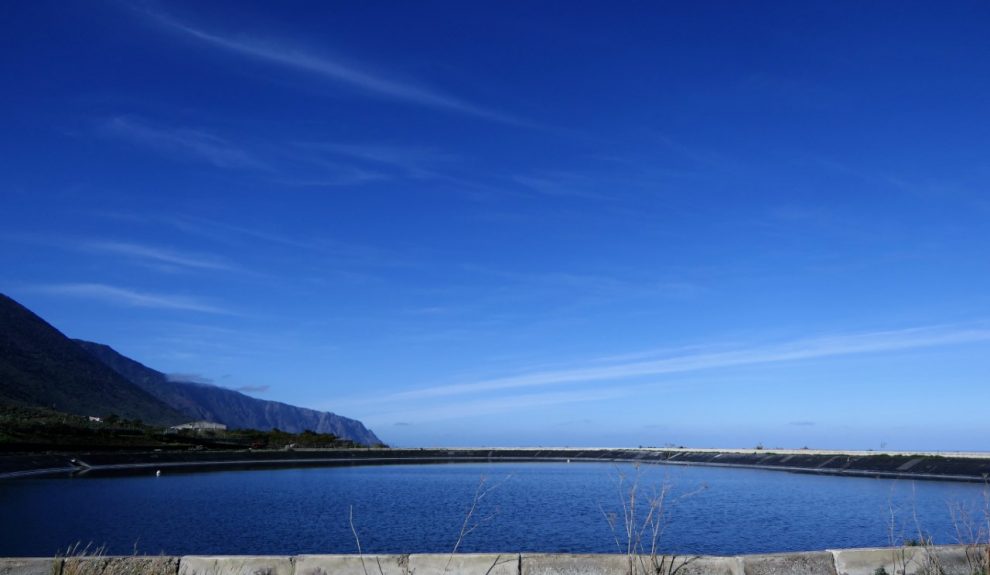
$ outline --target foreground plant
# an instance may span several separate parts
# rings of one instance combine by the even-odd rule
[[[486,476],[481,476],[472,501],[466,513],[455,543],[449,555],[444,568],[445,573],[449,570],[451,562],[466,537],[481,526],[488,523],[494,519],[498,512],[497,506],[486,513],[480,510],[484,499],[494,490],[510,479],[511,475],[505,477],[501,482],[488,485]]]
[[[704,490],[705,486],[671,499],[671,484],[665,479],[658,485],[654,484],[644,489],[641,465],[636,463],[631,480],[620,468],[617,473],[616,484],[620,512],[608,511],[599,503],[599,508],[610,528],[618,551],[626,556],[628,561],[628,571],[630,575],[673,575],[699,557],[697,556],[680,557],[674,554],[665,555],[660,552],[660,544],[664,530],[669,521],[669,510],[677,503]]]
[[[483,505],[486,498],[496,489],[510,479],[511,475],[507,476],[497,483],[489,484],[487,477],[482,474],[470,504],[466,511],[455,542],[444,566],[443,573],[448,573],[454,558],[467,536],[482,526],[492,521],[498,513],[498,507],[487,509]],[[350,506],[348,518],[350,529],[355,540],[364,575],[370,575],[363,552],[360,539],[354,521],[353,506]],[[488,570],[490,574],[498,564],[504,563],[501,555],[497,555]],[[378,575],[385,575],[385,570],[379,557],[375,556]]]
[[[911,517],[915,534],[911,537],[898,540],[895,534],[896,528],[896,511],[891,503],[890,510],[889,535],[894,573],[889,575],[903,575],[910,573],[921,575],[945,575],[959,571],[946,563],[944,553],[936,544],[934,538],[922,528],[916,509],[913,504]],[[960,503],[949,503],[949,510],[956,533],[956,543],[963,548],[965,560],[965,575],[990,575],[990,485],[984,476],[983,503],[982,508],[976,511]],[[873,575],[888,575],[884,567],[879,567]]]
[[[140,556],[136,547],[131,556],[107,556],[105,546],[93,546],[89,544],[84,547],[78,543],[61,552],[57,553],[51,568],[52,575],[172,575],[178,566],[174,558],[163,556]]]

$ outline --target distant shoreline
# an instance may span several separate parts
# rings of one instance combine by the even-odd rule
[[[161,470],[198,471],[321,466],[501,462],[613,462],[730,467],[858,477],[875,477],[949,481],[986,482],[990,472],[990,453],[888,452],[854,451],[652,448],[408,448],[313,449],[284,451],[248,450],[225,451],[49,453],[0,455],[0,480],[22,477],[132,474]]]

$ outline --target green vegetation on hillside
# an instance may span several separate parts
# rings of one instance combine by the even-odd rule
[[[174,431],[161,427],[149,426],[138,420],[129,420],[112,415],[100,421],[93,421],[89,418],[41,408],[0,405],[0,452],[80,451],[85,450],[142,450],[153,449],[170,450],[203,449],[218,450],[241,449],[332,448],[355,447],[359,445],[332,435],[306,431],[296,434],[276,430],[268,431],[246,430],[188,430]]]

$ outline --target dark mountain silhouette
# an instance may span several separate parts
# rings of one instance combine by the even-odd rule
[[[381,443],[378,437],[359,421],[334,414],[251,397],[237,391],[206,384],[192,382],[172,381],[164,374],[148,367],[121,354],[106,345],[82,340],[75,340],[77,344],[117,373],[186,416],[190,420],[207,420],[225,424],[231,428],[246,428],[262,430],[278,429],[295,433],[308,429],[320,433],[328,433],[366,445],[375,445]]]
[[[171,381],[163,374],[118,353],[108,346],[69,338],[35,314],[6,295],[0,294],[0,404],[48,408],[67,413],[101,417],[113,414],[126,419],[137,419],[152,425],[171,425],[196,420],[208,420],[225,424],[229,427],[268,430],[275,428],[290,432],[312,431],[328,433],[366,445],[377,445],[381,441],[359,421],[329,413],[253,398],[233,390],[198,383]]]
[[[104,416],[115,414],[126,419],[139,419],[148,424],[169,425],[178,423],[187,418],[176,410],[111,369],[34,313],[5,295],[0,294],[0,403],[32,407],[43,407],[77,415]]]

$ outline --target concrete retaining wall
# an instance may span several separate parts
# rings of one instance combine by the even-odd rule
[[[365,555],[235,556],[28,558],[0,558],[0,575],[875,575],[880,567],[889,575],[987,575],[990,561],[990,546],[983,545],[829,550],[831,551],[722,557],[708,556],[657,556],[534,554],[475,554]]]

